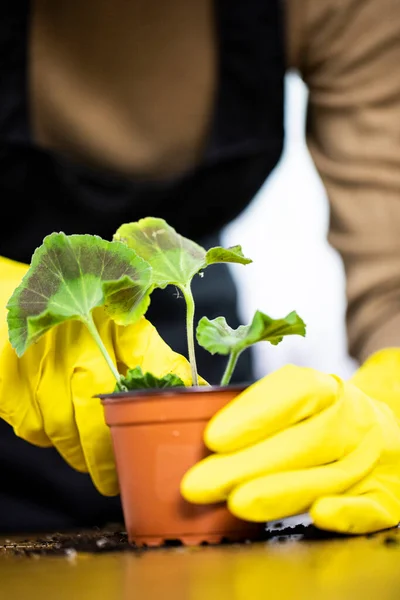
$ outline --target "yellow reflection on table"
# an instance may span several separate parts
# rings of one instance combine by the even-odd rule
[[[70,558],[55,557],[25,558],[0,556],[0,597],[35,600],[51,599],[60,600],[154,600],[267,600],[271,599],[288,600],[350,600],[359,599],[400,600],[400,530],[395,530],[367,538],[361,537],[323,541],[290,541],[283,543],[263,543],[259,544],[143,551],[93,555],[79,554]],[[391,543],[384,542],[389,536]]]

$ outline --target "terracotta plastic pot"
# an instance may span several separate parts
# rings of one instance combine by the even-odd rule
[[[196,505],[186,502],[180,494],[180,482],[186,471],[198,461],[210,454],[203,442],[203,432],[209,419],[244,388],[235,386],[223,387],[175,388],[156,390],[143,390],[101,396],[105,412],[105,419],[111,430],[120,487],[125,523],[130,541],[138,545],[158,546],[169,540],[178,540],[187,545],[196,545],[203,542],[218,543],[223,540],[240,541],[261,539],[265,530],[263,525],[238,520],[229,513],[224,503],[216,505]]]

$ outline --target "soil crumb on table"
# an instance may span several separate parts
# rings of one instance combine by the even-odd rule
[[[91,553],[122,552],[133,551],[140,553],[151,551],[157,551],[157,549],[137,548],[134,544],[130,544],[126,533],[122,528],[117,530],[101,530],[97,528],[89,531],[69,533],[58,533],[46,534],[36,538],[34,536],[18,537],[13,536],[0,538],[0,556],[16,556],[37,558],[41,556],[61,556],[72,559],[79,553]],[[316,541],[347,537],[342,535],[322,531],[310,525],[299,525],[275,531],[265,532],[265,543],[284,543],[290,541]],[[172,540],[165,543],[162,548],[183,546],[179,541]],[[387,545],[392,542],[388,538]]]
[[[61,533],[47,534],[38,538],[28,537],[25,539],[6,538],[1,540],[0,547],[0,555],[28,556],[64,556],[68,558],[72,558],[78,553],[95,553],[125,551],[133,548],[128,541],[127,534],[123,531],[101,531],[95,528],[95,530],[76,533]]]

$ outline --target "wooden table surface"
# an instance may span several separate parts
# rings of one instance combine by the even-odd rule
[[[209,547],[157,549],[143,552],[130,551],[95,554],[79,553],[68,556],[15,556],[7,551],[0,552],[0,598],[16,600],[137,600],[272,600],[355,600],[359,599],[400,600],[400,529],[365,537],[311,541],[288,538],[283,543],[276,540],[256,544]]]

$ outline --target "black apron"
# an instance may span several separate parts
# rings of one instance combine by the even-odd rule
[[[0,11],[0,192],[2,211],[0,226],[0,255],[28,263],[34,250],[47,234],[57,230],[69,233],[93,233],[109,240],[120,224],[151,215],[164,218],[182,234],[192,238],[207,248],[220,244],[220,231],[247,206],[278,162],[283,147],[283,81],[284,75],[283,22],[279,0],[214,0],[219,46],[218,92],[208,142],[201,160],[196,167],[178,178],[148,181],[112,175],[74,163],[63,156],[36,146],[30,132],[27,81],[28,70],[29,0],[3,0]],[[0,420],[0,532],[60,530],[123,521],[119,498],[104,498],[96,491],[88,476],[73,471],[53,449],[39,449],[16,437],[8,425]],[[239,325],[235,286],[227,266],[216,265],[206,270],[204,278],[194,278],[193,290],[196,301],[196,316],[207,315],[210,319],[223,314],[232,328]],[[176,299],[173,289],[155,291],[147,315],[173,349],[186,355],[184,301]],[[213,356],[197,347],[199,373],[205,373],[210,382],[217,383],[225,366],[226,358]],[[252,381],[251,352],[242,354],[233,381]],[[196,206],[195,217],[189,216]]]

